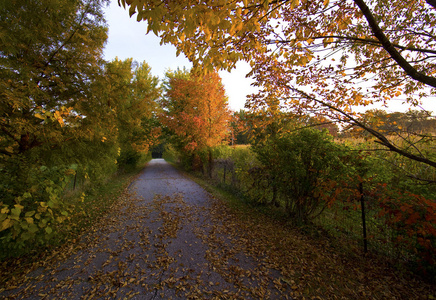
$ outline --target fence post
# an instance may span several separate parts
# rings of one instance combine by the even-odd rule
[[[361,205],[362,229],[363,231],[363,237],[364,253],[367,253],[368,249],[367,233],[366,224],[366,220],[365,203],[363,187],[363,183],[361,181],[359,184],[360,199]]]
[[[227,166],[225,161],[224,165],[223,180],[224,185],[226,182],[226,166]]]
[[[77,176],[77,172],[76,170],[74,177],[73,190],[77,189],[76,188],[76,182]]]

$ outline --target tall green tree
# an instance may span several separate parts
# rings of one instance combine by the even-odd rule
[[[4,1],[0,5],[0,75],[2,79],[0,85],[0,110],[1,114],[0,125],[0,149],[3,159],[19,155],[23,155],[35,148],[42,147],[49,149],[58,148],[66,141],[74,137],[68,134],[74,132],[74,124],[86,117],[77,107],[78,103],[91,100],[92,83],[99,73],[102,61],[102,49],[107,37],[107,30],[105,26],[101,7],[105,2],[99,0],[85,1],[68,0],[62,1],[18,1]]]
[[[160,134],[160,127],[158,123],[157,114],[158,105],[157,102],[160,96],[159,82],[158,77],[152,76],[150,67],[145,61],[139,64],[135,62],[130,58],[123,61],[116,59],[106,64],[105,69],[105,87],[108,104],[115,116],[118,135],[118,140],[120,151],[119,163],[124,166],[130,165],[134,165],[158,142],[158,138]]]
[[[23,242],[34,238],[37,233],[42,231],[49,236],[53,231],[53,225],[65,219],[67,212],[63,208],[60,197],[64,190],[67,178],[72,173],[71,164],[83,163],[84,156],[94,167],[84,166],[82,171],[97,174],[98,168],[107,168],[101,174],[115,167],[114,160],[117,154],[113,143],[106,142],[111,130],[97,115],[104,116],[108,108],[97,95],[97,83],[102,75],[102,53],[107,34],[102,8],[108,2],[104,0],[13,0],[0,2],[0,215],[0,236],[3,244],[15,239],[20,241],[18,246],[23,247]]]

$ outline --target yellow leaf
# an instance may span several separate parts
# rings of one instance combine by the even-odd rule
[[[242,23],[244,22],[242,22],[238,23],[238,25],[236,26],[236,30],[238,31],[242,30],[244,24]]]
[[[45,118],[45,117],[38,113],[37,112],[34,116],[40,119],[44,120]]]
[[[299,5],[299,0],[293,0],[290,4],[290,8],[292,9]]]
[[[21,210],[25,209],[23,208],[25,207],[19,204],[17,204],[13,206],[15,206],[15,207]]]
[[[329,3],[329,0],[324,0],[323,4],[325,8]]]
[[[0,229],[0,231],[6,230],[7,229],[13,225],[13,224],[12,220],[8,219],[5,219],[2,223]]]
[[[242,12],[242,8],[240,7],[239,6],[236,10],[236,14],[238,17],[241,16]]]
[[[10,146],[4,149],[6,150],[6,151],[10,153],[13,153],[13,148],[14,147]]]

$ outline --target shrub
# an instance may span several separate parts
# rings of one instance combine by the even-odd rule
[[[303,129],[292,133],[283,133],[256,145],[253,150],[261,164],[258,171],[252,172],[251,176],[255,176],[260,183],[258,188],[270,190],[270,202],[276,206],[282,205],[290,217],[297,223],[304,223],[321,212],[334,195],[333,188],[340,175],[343,175],[343,165],[340,158],[343,154],[342,146],[334,143],[332,137],[325,132],[314,129]]]

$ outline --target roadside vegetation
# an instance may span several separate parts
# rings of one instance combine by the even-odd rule
[[[374,236],[370,238],[368,252],[364,253],[362,240],[361,215],[360,209],[352,208],[343,211],[340,201],[331,207],[327,207],[320,216],[305,224],[296,225],[283,208],[259,203],[259,198],[250,196],[241,188],[251,186],[253,179],[243,171],[245,166],[259,164],[250,146],[244,145],[222,146],[216,149],[216,154],[226,158],[217,158],[213,179],[208,178],[200,171],[184,173],[205,188],[217,201],[214,207],[214,216],[219,219],[224,232],[244,236],[234,241],[238,250],[258,255],[268,262],[268,266],[278,269],[284,277],[274,283],[276,287],[292,288],[288,295],[296,299],[310,298],[335,299],[339,298],[356,299],[383,299],[387,298],[412,299],[431,299],[434,295],[434,283],[428,274],[416,274],[417,268],[404,265],[404,260],[391,253],[383,251],[379,244],[384,244],[392,249],[394,245],[384,242],[377,244]],[[368,209],[368,222],[378,221],[373,216],[373,209]],[[176,153],[168,149],[165,156],[169,161]],[[236,163],[235,169],[230,168],[229,160],[231,156]],[[386,228],[385,224],[379,221],[382,228]],[[216,263],[220,265],[219,258]]]
[[[360,253],[362,259],[369,253],[387,261],[399,269],[414,271],[430,281],[435,281],[436,211],[436,189],[429,181],[436,179],[435,169],[379,148],[372,138],[364,138],[358,133],[349,130],[333,137],[326,128],[287,122],[287,126],[279,126],[280,120],[265,126],[253,126],[245,130],[251,132],[252,145],[222,145],[214,148],[213,175],[209,179],[211,183],[271,216],[283,220],[293,226],[309,233],[321,232],[342,250],[351,254]],[[172,162],[177,160],[177,152],[168,145],[164,157]],[[433,152],[434,142],[424,141],[423,151]],[[204,177],[209,166],[205,166],[201,176]],[[424,179],[418,181],[417,176]]]
[[[107,29],[103,14],[103,7],[108,1],[93,0],[89,1],[19,1],[5,2],[0,5],[0,26],[1,30],[0,49],[0,114],[0,260],[22,255],[60,243],[100,216],[111,204],[111,200],[106,203],[98,195],[106,191],[112,193],[107,184],[117,182],[116,176],[125,176],[150,159],[151,149],[156,143],[160,130],[155,117],[160,90],[158,78],[151,75],[151,70],[146,62],[138,63],[130,59],[105,62],[102,57],[104,44],[107,38]]]

